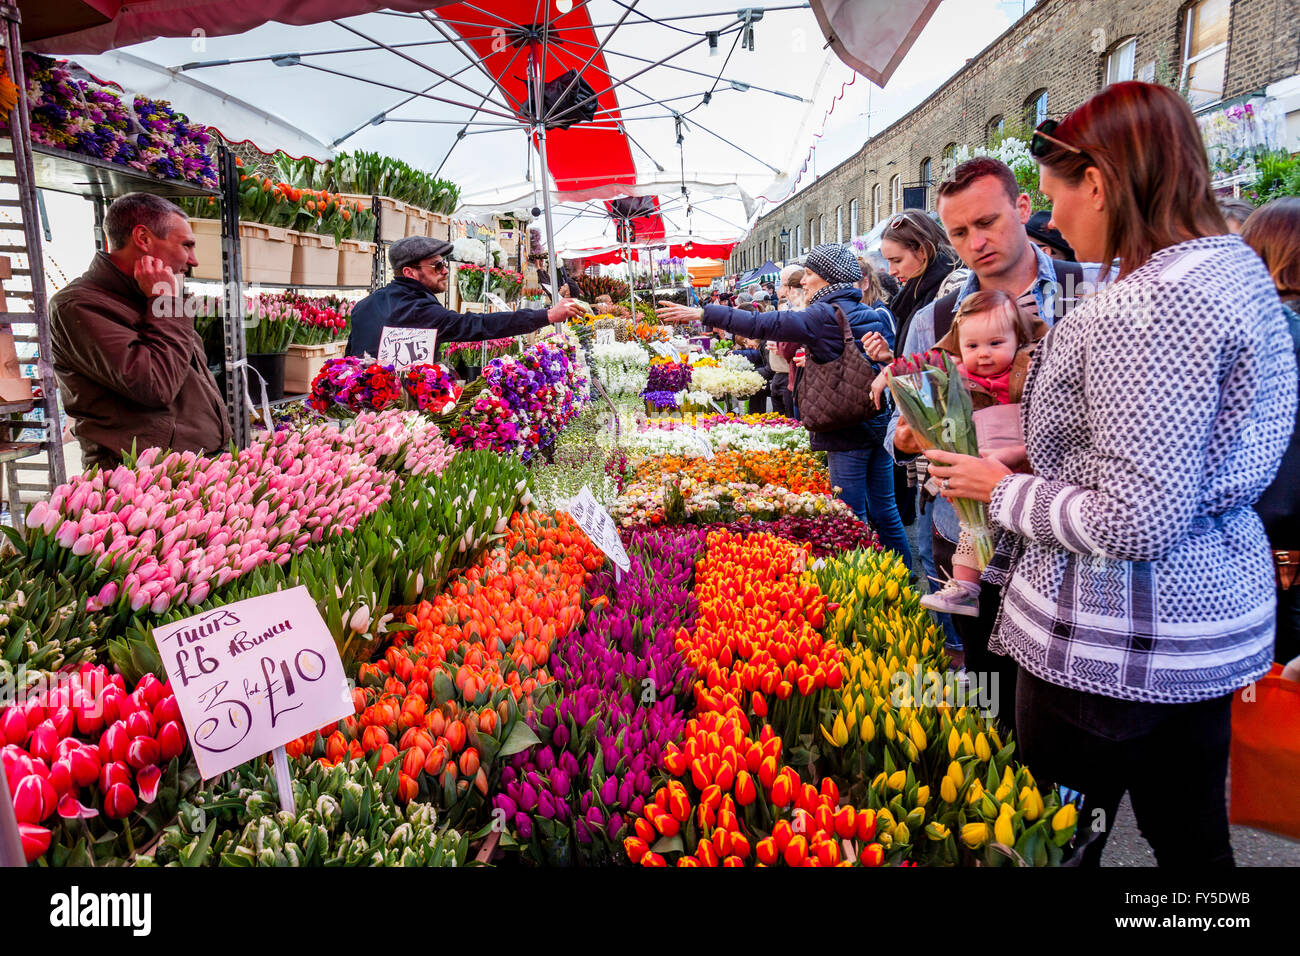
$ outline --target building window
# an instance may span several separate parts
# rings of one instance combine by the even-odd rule
[[[1107,59],[1106,80],[1107,85],[1120,82],[1130,81],[1135,78],[1136,38],[1130,38],[1121,42],[1110,54]]]
[[[877,183],[872,188],[873,220],[873,225],[880,222],[883,216],[883,211],[882,190],[881,185]]]
[[[803,251],[802,238],[802,225],[796,225],[793,238],[793,249],[795,255],[802,255]]]
[[[843,227],[843,206],[841,205],[836,207],[836,242],[841,244],[844,242]]]
[[[957,147],[956,142],[951,142],[944,147],[942,152],[943,178],[947,179],[951,177],[955,169],[956,165],[955,155]]]
[[[808,244],[810,249],[817,245],[817,221],[815,217],[809,219],[809,225]]]
[[[1188,9],[1186,21],[1184,59],[1181,82],[1191,106],[1195,109],[1217,102],[1223,98],[1225,79],[1231,0],[1201,0]]]
[[[902,192],[901,175],[897,174],[890,181],[890,214],[892,215],[901,211],[902,205]]]
[[[986,136],[987,142],[991,145],[999,142],[1004,138],[1005,132],[1005,116],[999,115],[990,120],[986,126]]]
[[[1048,118],[1047,108],[1048,98],[1048,92],[1045,88],[1036,92],[1026,100],[1024,110],[1025,124],[1035,129]]]
[[[859,203],[857,199],[853,199],[850,204],[850,238],[854,237],[858,235],[859,214]]]

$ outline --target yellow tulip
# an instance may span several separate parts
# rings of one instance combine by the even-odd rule
[[[1009,797],[1012,792],[1012,788],[1004,783],[999,785],[994,794],[994,798],[998,803],[1002,803]]]
[[[964,732],[961,736],[961,742],[963,753],[968,756],[975,754],[975,747],[968,732]]]
[[[985,735],[981,731],[975,739],[975,754],[983,761],[988,761],[991,757],[991,753],[988,741]]]
[[[998,817],[994,825],[994,833],[998,842],[1008,847],[1013,847],[1015,843],[1015,833],[1011,809],[1008,804],[1003,804]]]
[[[899,592],[898,582],[891,580],[886,583],[885,590],[886,599],[891,602],[897,599]]]
[[[898,770],[888,777],[887,783],[889,788],[896,791],[902,790],[906,783],[906,770]]]
[[[910,830],[905,822],[900,822],[892,832],[893,837],[897,842],[906,844],[910,842]]]
[[[965,774],[961,765],[957,760],[951,761],[945,776],[952,781],[954,788],[959,788],[965,783]]]
[[[869,743],[873,740],[875,731],[874,725],[870,716],[864,716],[859,729],[860,736],[862,740]]]
[[[942,780],[940,786],[940,796],[943,801],[950,804],[955,803],[957,799],[957,789],[950,777],[946,776]]]
[[[930,794],[930,787],[927,785],[923,785],[916,790],[915,807],[923,807],[929,802]]]
[[[885,730],[886,738],[891,741],[895,739],[896,735],[895,721],[892,714],[886,715]]]
[[[978,849],[984,845],[989,839],[989,826],[984,823],[971,823],[963,825],[961,832],[961,839],[964,845],[973,850]]]
[[[950,836],[950,832],[948,828],[937,821],[933,821],[926,825],[925,832],[927,837],[933,841],[941,841],[946,839]]]
[[[918,752],[925,750],[927,743],[926,736],[923,729],[918,721],[913,720],[910,726],[910,736],[912,741],[915,745]]]
[[[842,747],[847,744],[849,735],[843,714],[837,714],[833,723],[832,730],[832,738],[836,746]]]
[[[1077,812],[1073,803],[1067,803],[1057,810],[1052,819],[1052,828],[1054,832],[1060,832],[1075,826],[1077,819]]]
[[[961,743],[961,739],[954,727],[950,732],[947,744],[948,753],[951,758],[955,758]]]
[[[1037,820],[1044,810],[1042,798],[1035,787],[1023,787],[1019,795],[1019,808],[1024,811],[1025,819],[1030,822]]]

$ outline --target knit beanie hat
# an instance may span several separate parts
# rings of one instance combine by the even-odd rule
[[[845,245],[828,243],[816,246],[806,257],[805,266],[832,285],[854,284],[860,282],[863,277],[861,267],[856,257]]]

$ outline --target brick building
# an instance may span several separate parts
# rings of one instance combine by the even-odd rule
[[[1024,135],[1045,118],[1063,116],[1110,82],[1127,79],[1161,82],[1181,88],[1201,115],[1251,99],[1276,104],[1279,142],[1296,152],[1300,145],[1300,0],[1043,0],[957,72],[927,100],[863,145],[862,150],[762,217],[728,262],[732,273],[752,268],[770,259],[794,258],[822,241],[848,241],[904,207],[904,187],[924,189],[911,197],[934,209],[936,187],[951,166],[951,155],[959,145],[977,146],[1017,131]],[[788,250],[779,237],[783,229],[788,231]]]

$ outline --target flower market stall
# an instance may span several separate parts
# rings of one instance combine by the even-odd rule
[[[327,360],[311,385],[310,419],[261,434],[247,449],[210,459],[149,450],[116,469],[75,478],[10,532],[0,572],[12,597],[0,605],[0,677],[25,691],[22,702],[0,711],[3,759],[27,859],[37,865],[446,866],[1044,865],[1058,861],[1075,828],[1074,807],[1038,785],[983,699],[948,672],[941,633],[922,608],[902,563],[838,499],[802,425],[777,416],[645,411],[646,393],[684,394],[717,373],[744,375],[738,361],[717,365],[694,345],[661,362],[643,342],[662,342],[660,329],[616,324],[614,344],[593,345],[591,330],[610,316],[530,345],[502,342],[480,377],[466,383],[435,364],[398,369],[339,358]],[[305,587],[354,685],[347,716],[289,741],[283,749],[295,811],[275,813],[285,794],[265,757],[200,782],[188,730],[154,636],[160,629],[245,599]],[[611,513],[629,563],[623,573],[577,523],[573,503],[584,489]],[[590,378],[602,379],[615,407],[589,404]]]

